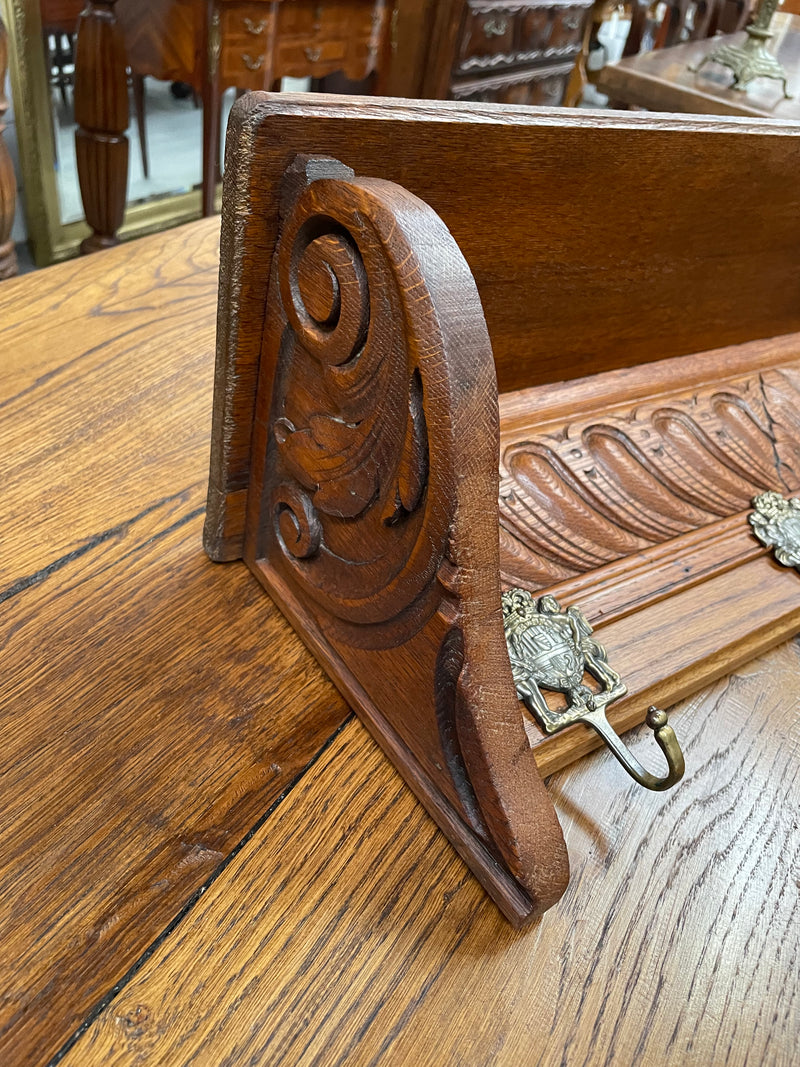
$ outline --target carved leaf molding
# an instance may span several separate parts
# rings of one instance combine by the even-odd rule
[[[716,384],[690,393],[671,392],[621,410],[589,415],[564,424],[515,435],[518,439],[505,445],[501,458],[500,512],[501,568],[504,579],[540,589],[643,551],[748,509],[753,495],[768,490],[794,492],[800,483],[800,366],[790,365]]]

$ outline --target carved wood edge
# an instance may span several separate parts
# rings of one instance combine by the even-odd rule
[[[294,621],[304,638],[510,920],[520,926],[554,903],[566,887],[568,867],[563,835],[536,765],[514,688],[502,629],[497,538],[498,446],[497,390],[491,349],[475,284],[452,236],[432,209],[396,184],[361,178],[335,160],[299,158],[285,176],[279,237],[270,278],[251,456],[252,471],[247,505],[245,560]]]
[[[264,109],[258,93],[249,92],[238,101],[231,113],[225,147],[224,189],[222,205],[216,351],[209,482],[203,544],[208,556],[219,563],[242,558],[247,494],[250,474],[249,457],[259,358],[259,347],[266,304],[265,285],[272,249],[261,250],[261,242],[252,231],[260,220],[252,202],[253,141]]]

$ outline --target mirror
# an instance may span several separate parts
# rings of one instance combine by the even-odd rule
[[[35,261],[40,267],[75,254],[89,230],[85,222],[76,166],[74,91],[76,30],[86,0],[5,0],[5,16],[9,33],[11,85],[17,114],[26,118],[17,125],[27,227]],[[125,219],[119,236],[130,237],[201,216],[203,114],[200,93],[180,76],[191,77],[200,35],[192,20],[199,17],[200,5],[179,3],[164,6],[170,25],[151,24],[148,30],[166,44],[164,68],[151,75],[146,53],[137,73],[135,64],[146,45],[126,23],[126,13],[138,9],[140,4],[117,4],[117,13],[124,32],[131,32],[125,43],[129,53],[129,161]],[[231,89],[222,95],[221,120],[224,125],[237,92]],[[191,43],[180,54],[181,41]]]
[[[36,262],[41,265],[75,254],[82,243],[85,251],[213,212],[218,204],[222,128],[236,95],[250,90],[322,88],[327,78],[343,77],[344,92],[381,92],[391,77],[391,56],[395,54],[393,0],[294,0],[290,3],[207,0],[4,0],[11,41],[12,89],[16,114],[25,118],[17,126],[26,216]],[[78,171],[84,174],[85,199],[80,196]],[[126,162],[123,132],[130,145]],[[80,150],[76,167],[76,131]]]

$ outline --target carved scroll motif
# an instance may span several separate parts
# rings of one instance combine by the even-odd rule
[[[755,493],[798,489],[800,465],[797,430],[800,376],[795,368],[785,368],[699,391],[691,396],[666,396],[613,415],[588,417],[508,445],[502,457],[500,501],[502,573],[521,576],[533,587],[543,587],[651,547],[747,509]]]
[[[291,574],[326,612],[341,622],[355,644],[379,639],[365,629],[386,622],[406,633],[418,628],[436,607],[436,571],[444,555],[450,516],[444,493],[437,494],[437,483],[449,473],[440,466],[429,476],[430,445],[423,402],[428,388],[418,351],[407,347],[407,337],[431,337],[435,344],[435,322],[423,322],[432,312],[421,297],[419,267],[393,226],[392,216],[375,201],[368,214],[364,209],[365,194],[341,182],[313,182],[299,198],[285,227],[278,258],[281,301],[288,325],[280,357],[283,369],[272,432],[276,477],[270,501],[274,529]],[[382,639],[398,641],[399,631]],[[435,386],[429,402],[436,408]],[[447,423],[446,410],[437,416]]]

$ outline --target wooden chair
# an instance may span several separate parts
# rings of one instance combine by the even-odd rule
[[[749,0],[668,0],[655,4],[646,0],[634,0],[631,4],[631,23],[623,52],[625,57],[649,50],[672,46],[686,40],[696,40],[713,36],[717,33],[731,33],[743,28],[748,18],[751,6]]]
[[[501,590],[512,588],[580,607],[628,688],[610,715],[618,730],[642,721],[649,703],[670,704],[794,632],[800,623],[800,581],[770,557],[746,521],[752,496],[800,490],[800,304],[800,192],[794,180],[795,130],[775,123],[510,108],[253,94],[236,104],[229,128],[223,211],[216,389],[205,548],[216,561],[243,558],[280,605],[511,922],[524,924],[559,898],[569,874],[565,846],[542,777],[592,748],[598,739],[582,724],[548,735],[518,701],[501,618]],[[601,655],[592,644],[582,646],[586,665]],[[548,715],[565,699],[549,693]]]

